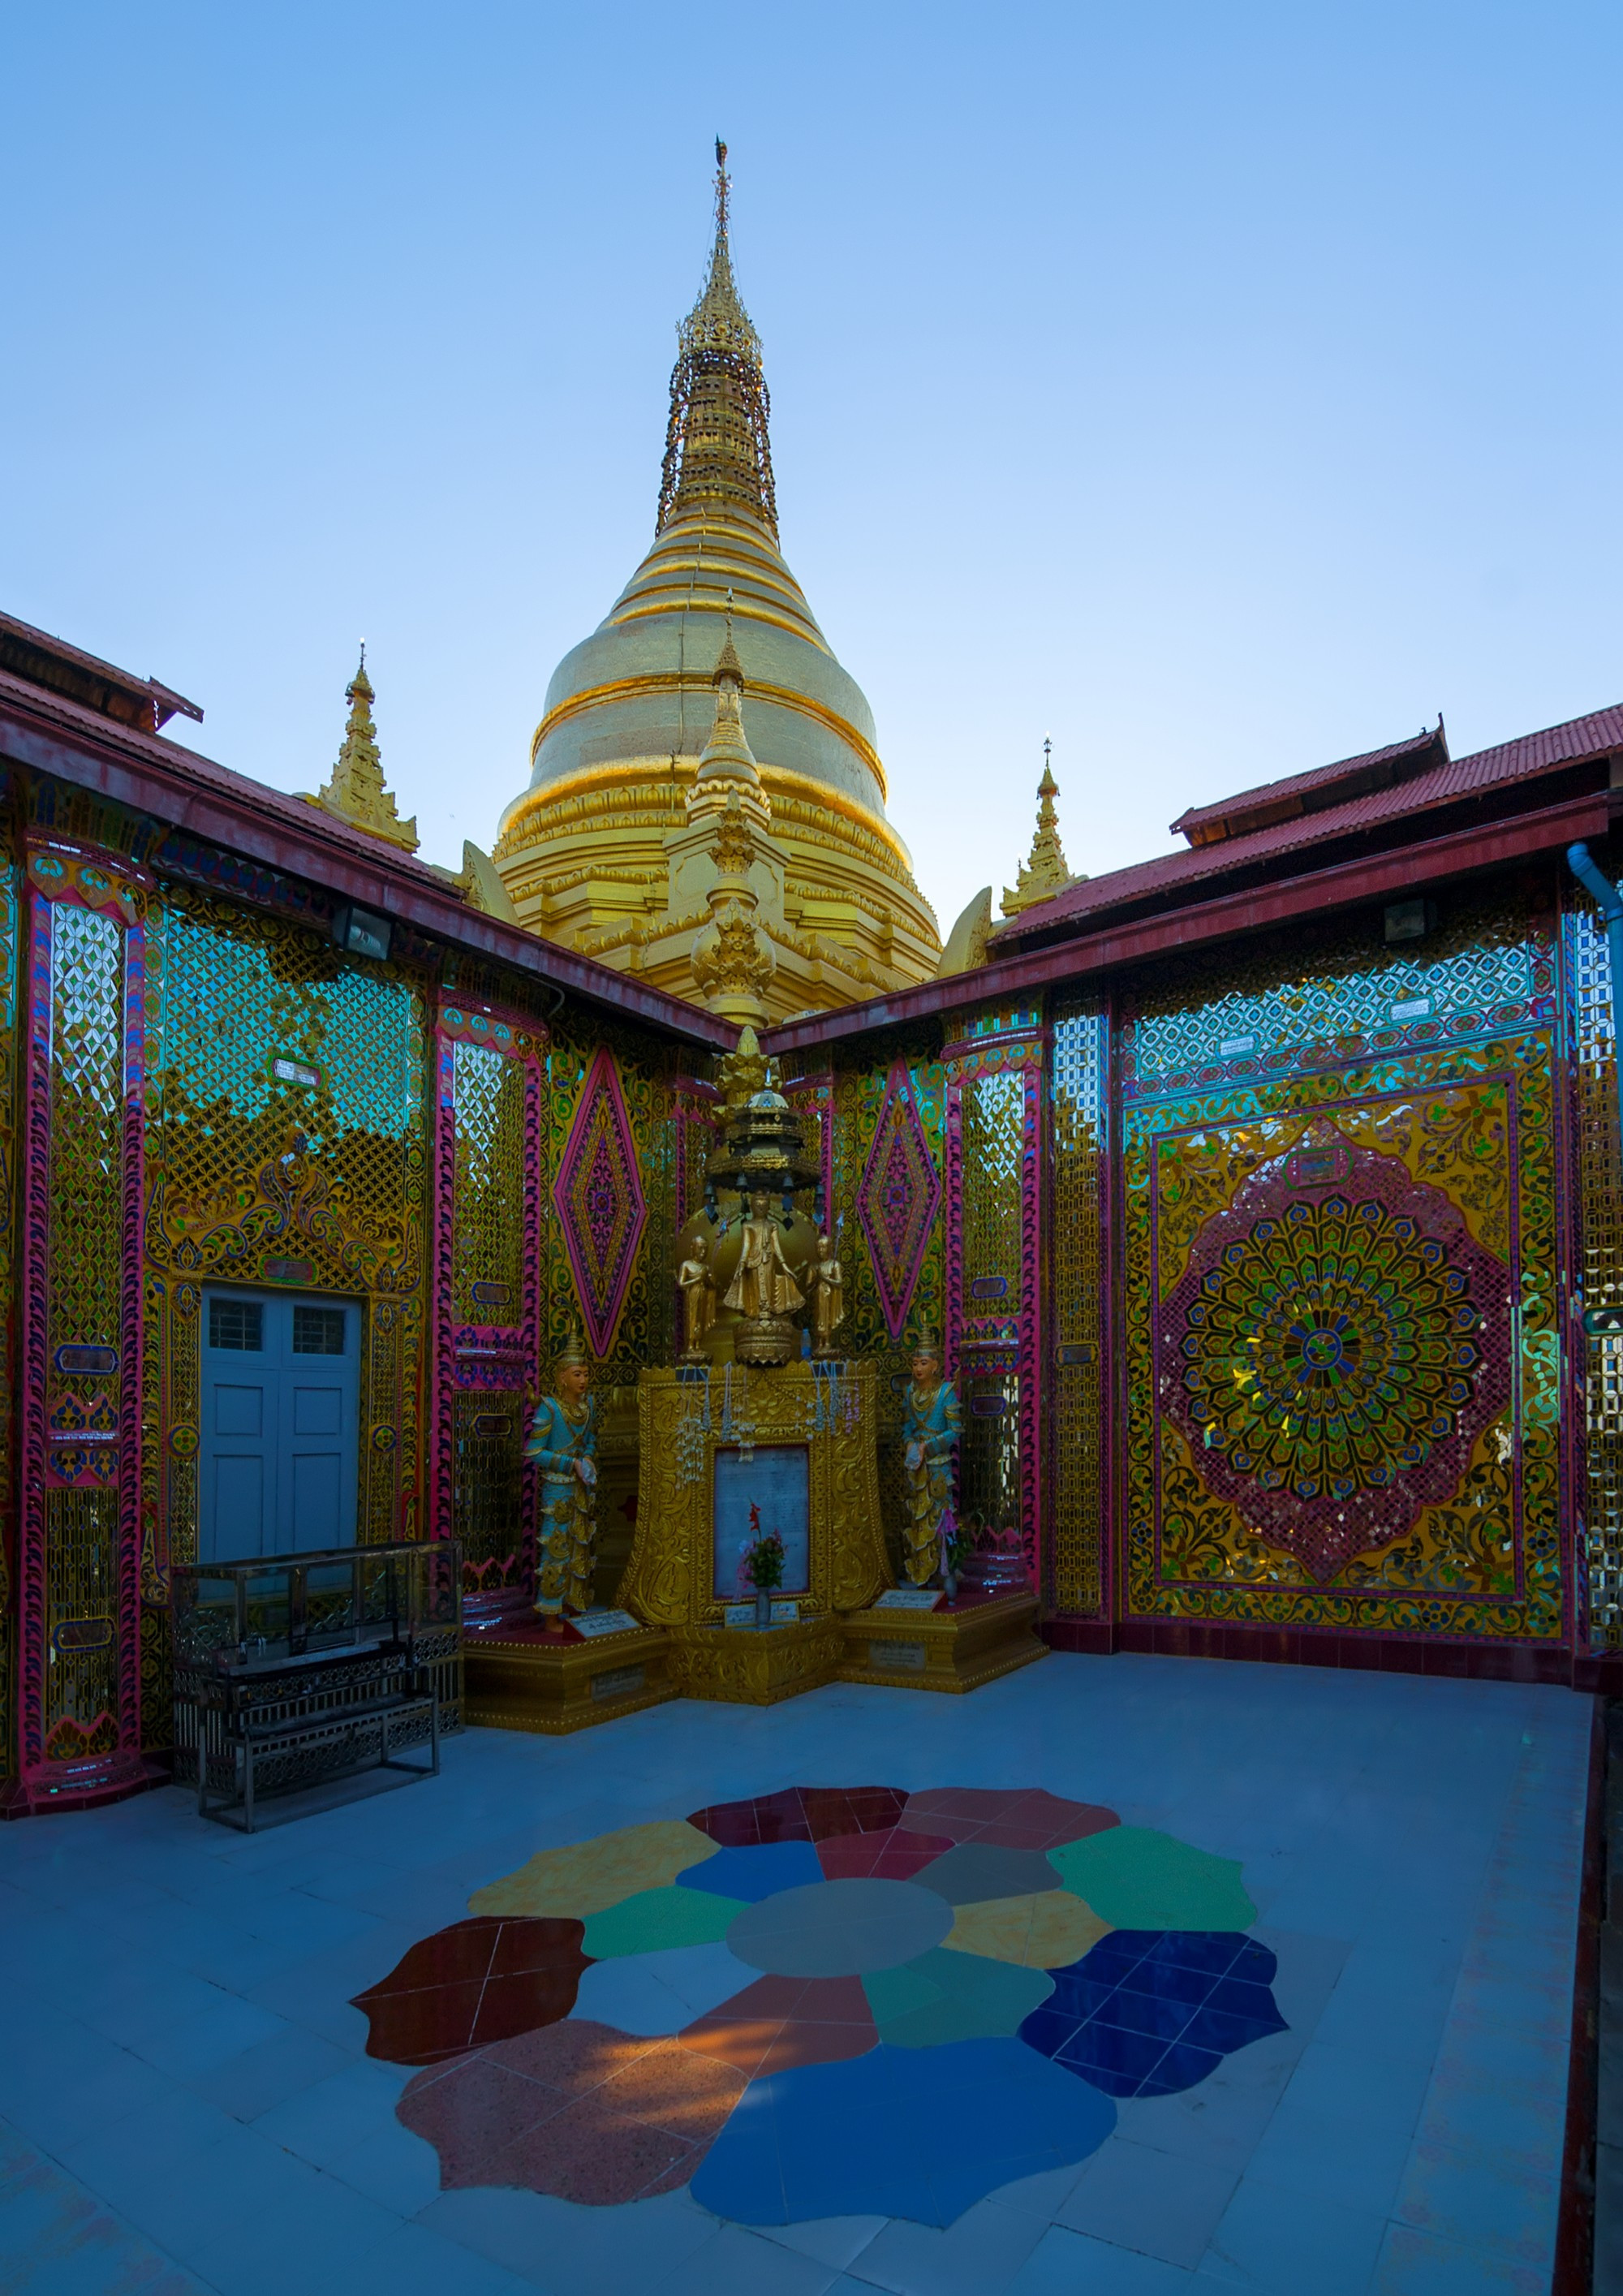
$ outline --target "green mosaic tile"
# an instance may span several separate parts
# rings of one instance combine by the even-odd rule
[[[636,1893],[618,1905],[591,1915],[586,1924],[582,1950],[594,1961],[643,1953],[721,1941],[734,1918],[745,1909],[741,1900],[694,1890],[669,1886]]]
[[[863,1983],[883,2046],[920,2049],[962,2040],[1012,2037],[1024,2019],[1054,1989],[1047,1972],[943,1948],[934,1948],[906,1965],[864,1977]]]
[[[1046,1855],[1067,1889],[1082,1898],[1101,1919],[1120,1929],[1214,1931],[1246,1929],[1256,1919],[1257,1908],[1241,1883],[1241,1862],[1215,1857],[1158,1831],[1122,1826],[1050,1850]]]

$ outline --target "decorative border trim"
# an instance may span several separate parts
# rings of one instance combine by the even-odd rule
[[[19,1013],[25,1062],[20,1133],[23,1215],[20,1261],[20,1456],[22,1473],[18,1538],[18,1768],[25,1805],[58,1808],[90,1804],[146,1782],[141,1751],[141,1562],[143,1467],[143,1108],[146,1060],[144,930],[147,873],[125,857],[36,832],[29,840],[25,873],[27,969]],[[49,1486],[47,1408],[51,1140],[52,985],[54,911],[70,904],[114,915],[121,930],[123,953],[119,1332],[117,1534],[115,1538],[118,1742],[111,1753],[63,1762],[46,1756],[45,1726]]]

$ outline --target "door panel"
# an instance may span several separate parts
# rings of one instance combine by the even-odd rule
[[[324,1452],[301,1451],[291,1460],[291,1536],[288,1551],[307,1550],[347,1543],[342,1508],[344,1460],[340,1449]],[[352,1521],[348,1536],[354,1535]]]
[[[200,1560],[238,1560],[351,1543],[357,1530],[358,1391],[361,1322],[359,1303],[299,1300],[282,1294],[209,1292],[203,1301]]]
[[[301,1378],[292,1390],[293,1433],[298,1437],[337,1436],[342,1433],[344,1396],[341,1388],[334,1385],[313,1386]]]
[[[256,1556],[265,1553],[265,1460],[255,1455],[217,1455],[213,1462],[212,1491],[213,1506],[204,1508],[208,1549],[204,1561],[238,1560]]]
[[[264,1432],[265,1393],[263,1383],[251,1386],[217,1383],[214,1388],[213,1432],[220,1438],[261,1438]]]

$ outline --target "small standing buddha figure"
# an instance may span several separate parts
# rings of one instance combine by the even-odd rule
[[[837,1353],[833,1334],[844,1319],[842,1271],[829,1235],[824,1233],[817,1238],[817,1258],[812,1271],[813,1355],[817,1359],[829,1359]]]
[[[785,1259],[779,1226],[771,1216],[769,1196],[758,1190],[750,1194],[748,1216],[742,1224],[740,1253],[734,1278],[723,1303],[746,1318],[783,1318],[805,1303]]]
[[[716,1312],[715,1277],[709,1260],[709,1242],[701,1234],[693,1240],[689,1255],[680,1265],[678,1278],[684,1314],[684,1361],[701,1362],[705,1356],[704,1341],[713,1323]]]
[[[955,1387],[942,1377],[943,1356],[932,1332],[925,1331],[915,1341],[911,1365],[912,1378],[905,1395],[903,1437],[910,1497],[904,1562],[909,1582],[919,1587],[926,1585],[939,1561],[940,1526],[952,1500],[953,1455],[960,1436],[960,1414]]]
[[[537,1404],[526,1450],[526,1459],[540,1470],[536,1611],[545,1620],[581,1612],[592,1607],[596,1525],[595,1413],[588,1390],[590,1367],[578,1330],[571,1333],[554,1365],[553,1392]]]

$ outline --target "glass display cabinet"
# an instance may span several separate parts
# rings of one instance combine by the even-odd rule
[[[459,1726],[461,1679],[461,1549],[454,1540],[348,1547],[238,1562],[176,1567],[171,1572],[176,1778],[197,1786],[199,1812],[254,1828],[256,1801],[266,1793],[291,1791],[371,1763],[437,1772],[440,1733]],[[427,1760],[398,1764],[398,1756],[422,1749]]]

